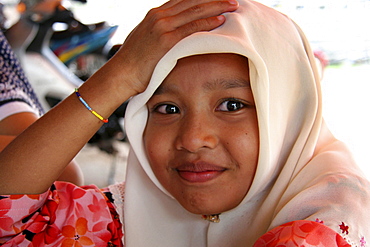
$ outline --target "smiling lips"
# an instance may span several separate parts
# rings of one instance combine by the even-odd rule
[[[194,183],[201,183],[209,181],[214,179],[221,175],[226,169],[222,167],[203,162],[198,162],[194,163],[190,163],[184,164],[180,166],[175,169],[178,173],[181,178],[189,182]]]

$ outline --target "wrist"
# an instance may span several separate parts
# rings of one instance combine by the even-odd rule
[[[145,79],[142,72],[146,69],[139,65],[141,61],[136,61],[135,58],[130,58],[129,54],[127,54],[123,51],[118,51],[116,55],[111,58],[105,66],[109,69],[113,71],[110,72],[115,75],[110,78],[115,78],[115,88],[119,89],[120,94],[126,95],[127,93],[131,97],[138,94],[143,92],[146,88],[149,79]]]
[[[137,80],[133,71],[127,68],[129,67],[125,65],[124,66],[117,62],[113,60],[109,60],[106,64],[88,79],[81,87],[83,94],[81,93],[84,97],[85,93],[84,91],[88,91],[89,94],[94,95],[94,98],[99,98],[107,103],[113,107],[117,107],[134,95],[140,93],[140,89],[134,87]]]

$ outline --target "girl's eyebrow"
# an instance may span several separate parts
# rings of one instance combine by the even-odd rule
[[[211,81],[204,84],[203,87],[206,91],[220,90],[225,89],[240,88],[244,87],[243,88],[247,87],[250,88],[250,84],[249,80],[241,79],[218,79],[220,80]]]
[[[249,80],[241,79],[220,79],[218,80],[210,81],[204,84],[203,87],[205,91],[224,90],[234,88],[250,88],[250,84]],[[175,91],[177,91],[176,89],[177,87],[173,85],[165,85],[161,84],[156,90],[153,94],[154,95],[158,95]]]

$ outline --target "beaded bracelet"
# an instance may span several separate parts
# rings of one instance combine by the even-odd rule
[[[107,119],[105,119],[99,114],[93,110],[81,96],[79,92],[78,93],[78,88],[75,88],[75,91],[76,95],[86,108],[95,116],[100,120],[105,123],[108,123],[109,120]]]

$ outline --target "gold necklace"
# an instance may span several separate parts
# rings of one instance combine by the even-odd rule
[[[220,221],[219,215],[221,214],[214,214],[212,215],[202,215],[202,218],[205,220],[215,223],[219,223]]]

